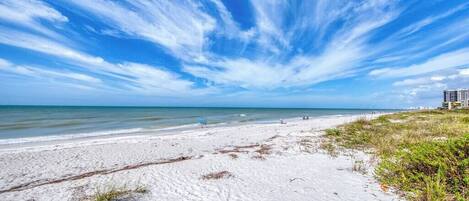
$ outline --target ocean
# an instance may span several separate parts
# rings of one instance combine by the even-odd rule
[[[165,131],[189,129],[199,127],[201,123],[209,126],[242,124],[248,122],[262,123],[277,122],[281,119],[286,119],[305,116],[314,117],[336,115],[349,115],[376,112],[391,112],[397,110],[355,109],[326,109],[260,108],[218,108],[172,107],[110,107],[78,106],[0,106],[0,145],[41,141],[60,140],[108,135],[156,135]]]

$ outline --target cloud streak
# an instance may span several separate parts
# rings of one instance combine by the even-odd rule
[[[199,90],[195,88],[193,82],[181,79],[179,76],[162,68],[130,62],[116,63],[109,62],[100,57],[87,54],[55,42],[46,38],[35,35],[27,34],[6,29],[0,32],[0,42],[7,45],[14,46],[58,57],[65,59],[65,62],[82,68],[90,72],[117,79],[117,86],[130,90],[145,94],[167,96],[182,96],[190,94],[204,94],[214,89]],[[40,74],[46,76],[58,76],[57,72],[41,70],[36,68],[18,66],[10,70],[22,74],[27,74],[32,76]],[[86,75],[80,74],[61,74],[66,77],[80,79],[87,79]]]
[[[0,19],[11,24],[15,25],[19,25],[23,27],[31,29],[40,33],[48,36],[52,38],[62,38],[59,34],[49,28],[41,22],[42,20],[54,23],[62,24],[68,22],[68,18],[55,9],[49,6],[48,4],[41,1],[35,0],[16,1],[14,0],[6,0],[1,2],[0,3]]]
[[[201,11],[201,4],[190,1],[184,1],[179,3],[174,1],[130,1],[126,2],[97,0],[99,1],[89,0],[75,1],[69,2],[101,19],[103,24],[116,31],[116,33],[129,37],[147,40],[163,46],[173,53],[178,55],[183,58],[193,57],[194,56],[199,57],[203,56],[202,53],[207,40],[207,33],[215,30],[215,20],[209,15]]]
[[[371,71],[368,75],[387,78],[392,77],[403,77],[419,75],[433,72],[447,69],[452,68],[467,66],[469,65],[469,48],[462,49],[439,55],[429,59],[423,63],[417,64],[412,65],[407,67],[389,68],[380,69]]]
[[[257,38],[252,41],[262,47],[254,59],[239,58],[235,59],[219,57],[213,61],[207,61],[199,65],[185,65],[184,71],[198,77],[206,79],[218,84],[236,86],[240,86],[246,89],[266,89],[271,90],[277,88],[303,87],[330,80],[346,77],[354,74],[370,53],[364,52],[368,47],[367,41],[369,32],[377,29],[395,19],[399,11],[391,8],[391,4],[380,2],[371,2],[367,4],[348,4],[345,9],[340,9],[341,4],[334,4],[326,7],[335,11],[334,18],[327,21],[319,16],[309,16],[307,12],[303,12],[301,16],[296,16],[291,26],[284,26],[288,9],[294,7],[285,1],[265,3],[257,1],[253,3],[256,19]],[[345,24],[332,35],[330,40],[321,52],[316,53],[306,52],[297,54],[284,61],[285,56],[292,53],[289,47],[295,43],[294,33],[317,29],[320,25],[327,26],[331,23],[345,19],[349,22]],[[300,6],[324,6],[325,2],[319,2],[318,5],[312,5],[308,4]],[[265,57],[263,49],[268,49],[267,52],[274,56]],[[320,18],[314,23],[306,23],[316,17]],[[354,14],[345,14],[350,12]]]

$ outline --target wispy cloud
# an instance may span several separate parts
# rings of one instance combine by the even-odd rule
[[[83,89],[94,89],[101,88],[102,81],[98,78],[88,75],[67,70],[47,69],[43,67],[37,67],[22,65],[18,65],[4,59],[0,59],[0,72],[13,74],[13,75],[30,77],[42,81],[51,81],[62,84],[65,84],[69,86],[74,86]]]
[[[463,44],[469,40],[469,19],[463,19],[461,20],[455,20],[441,24],[441,23],[424,32],[411,34],[403,37],[397,37],[398,34],[391,33],[390,36],[385,39],[374,46],[375,51],[372,57],[374,62],[380,66],[387,65],[391,68],[396,66],[409,65],[419,63],[423,60],[442,54],[457,50]],[[401,33],[403,29],[397,32]],[[395,66],[389,66],[390,64]]]
[[[411,79],[407,79],[400,81],[395,82],[394,81],[393,86],[415,86],[432,83],[445,80],[446,78],[447,77],[439,76],[435,76],[431,77],[422,77]]]
[[[173,73],[147,65],[125,62],[121,64],[114,64],[106,61],[102,58],[78,51],[45,37],[11,29],[3,26],[0,32],[0,43],[27,49],[63,58],[67,60],[70,64],[83,67],[93,72],[123,80],[124,85],[139,92],[144,93],[162,95],[191,93],[193,83],[189,81],[183,80]],[[64,16],[58,11],[39,1],[5,1],[0,4],[0,18],[7,21],[18,25],[18,24],[50,36],[56,33],[41,24],[40,20],[44,19],[52,22],[63,23],[68,21],[68,18]],[[61,80],[68,79],[83,81],[96,84],[102,81],[88,75],[70,72],[62,72],[27,66],[14,65],[7,61],[2,59],[0,62],[2,70],[12,73],[45,79],[57,79]]]
[[[210,60],[198,65],[185,65],[184,70],[192,75],[206,79],[218,84],[237,86],[247,89],[265,89],[286,88],[298,86],[306,86],[329,80],[346,77],[354,74],[370,54],[364,50],[368,48],[367,39],[370,32],[390,22],[398,15],[399,11],[391,8],[390,4],[382,2],[363,4],[348,5],[346,10],[333,7],[328,7],[337,12],[345,12],[335,14],[336,19],[332,20],[347,19],[348,23],[339,29],[331,36],[331,40],[325,46],[324,50],[318,53],[306,52],[302,54],[297,54],[284,61],[285,55],[292,54],[288,46],[298,38],[294,38],[294,31],[302,31],[316,28],[317,24],[305,22],[319,16],[309,16],[311,13],[303,12],[304,16],[295,16],[295,22],[291,22],[292,26],[285,26],[285,19],[288,19],[288,8],[295,7],[285,1],[262,3],[257,1],[253,3],[255,9],[258,35],[255,41],[275,56],[265,56],[262,51],[255,59],[235,59],[219,57],[215,60]],[[327,24],[332,22],[321,22],[325,19],[320,19],[316,23]],[[348,12],[355,12],[352,14],[345,14]],[[341,6],[339,3],[333,6]]]
[[[393,36],[399,37],[403,37],[408,36],[414,33],[419,31],[424,28],[440,20],[450,16],[466,9],[469,7],[469,3],[464,3],[443,13],[437,15],[431,16],[412,24],[402,29]]]
[[[28,34],[11,30],[5,28],[0,33],[0,43],[27,49],[62,58],[68,63],[73,65],[82,67],[88,71],[110,77],[121,81],[116,85],[141,93],[166,96],[171,95],[176,95],[178,96],[190,94],[198,94],[207,93],[214,90],[209,88],[205,91],[202,89],[196,89],[193,82],[181,79],[179,76],[162,68],[130,62],[116,63],[109,62],[100,57],[87,54],[55,42],[49,39],[35,35]],[[18,73],[33,75],[38,74],[56,76],[57,72],[47,71],[42,71],[36,68],[27,68],[18,66],[13,69]],[[84,79],[89,78],[81,74],[69,74],[65,77]]]
[[[412,76],[429,73],[450,68],[460,67],[469,65],[469,48],[462,49],[439,55],[435,57],[429,59],[423,63],[411,65],[407,67],[401,67],[385,68],[372,71],[368,74],[372,76],[383,77],[401,77]]]
[[[63,23],[68,21],[68,18],[47,4],[41,1],[35,0],[25,0],[23,1],[11,0],[0,1],[0,20],[8,22],[14,25],[20,25],[38,32],[49,36],[57,38],[62,37],[54,31],[50,29],[40,21],[43,20],[51,22]]]
[[[469,85],[469,73],[468,68],[459,68],[453,69],[451,68],[423,75],[419,75],[393,82],[393,93],[387,95],[395,96],[399,97],[410,103],[423,103],[429,99],[433,100],[433,106],[437,106],[440,104],[442,95],[442,90],[447,89],[467,88]]]
[[[133,37],[150,41],[169,49],[172,53],[177,54],[182,58],[197,57],[201,57],[203,49],[206,44],[207,33],[215,30],[215,20],[209,15],[201,11],[201,4],[190,1],[177,2],[175,1],[132,1],[126,2],[122,1],[85,0],[69,2],[78,6],[84,11],[92,14],[100,18],[105,25],[126,36]]]

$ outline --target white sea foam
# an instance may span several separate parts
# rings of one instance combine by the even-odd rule
[[[176,126],[160,128],[152,129],[148,129],[144,131],[161,131],[176,130],[185,129],[194,128],[199,126],[202,125],[197,123],[195,124],[188,124]]]
[[[169,127],[157,128],[138,128],[124,129],[101,131],[81,133],[66,134],[43,136],[32,137],[14,138],[4,139],[0,139],[0,145],[6,145],[27,143],[42,142],[56,141],[63,140],[67,140],[83,138],[104,136],[115,135],[138,134],[145,134],[150,133],[155,134],[155,132],[163,131],[184,130],[198,127],[201,124],[187,124],[183,125]]]
[[[96,132],[80,133],[68,134],[56,135],[44,136],[32,137],[18,138],[4,139],[0,139],[0,145],[18,144],[23,143],[42,142],[53,141],[62,140],[66,140],[80,138],[111,135],[124,134],[130,134],[145,131],[145,129],[141,128],[133,128],[131,129],[122,129],[116,130],[100,131]]]

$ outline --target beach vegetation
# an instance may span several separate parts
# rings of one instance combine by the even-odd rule
[[[322,140],[319,146],[319,148],[326,151],[328,155],[332,156],[333,157],[337,157],[339,153],[336,148],[336,146],[335,144],[330,142],[331,141],[324,140],[323,142]]]
[[[91,200],[96,201],[109,201],[124,200],[124,198],[131,198],[135,193],[140,194],[144,194],[148,192],[147,188],[143,186],[138,186],[132,189],[130,189],[126,187],[119,187],[112,186],[102,189],[96,189],[96,193],[93,195]]]
[[[353,162],[352,171],[361,173],[362,174],[366,174],[367,172],[367,170],[365,166],[365,162],[362,160],[357,160]]]
[[[329,128],[331,129],[327,129],[325,130],[326,134],[326,135],[331,136],[337,136],[341,134],[341,131],[339,129],[335,128]]]
[[[231,153],[229,154],[227,155],[229,155],[231,159],[236,159],[240,157],[236,154],[232,153]]]
[[[261,155],[267,155],[271,154],[272,146],[270,145],[263,144],[256,150],[255,151],[255,152]]]
[[[317,142],[313,140],[313,138],[309,136],[302,136],[298,142],[297,142],[301,151],[304,152],[309,153],[313,153],[317,152],[317,145],[316,147]]]
[[[467,124],[469,124],[469,117],[465,117],[461,119],[461,122]]]
[[[201,178],[201,179],[206,180],[217,180],[219,179],[232,177],[234,175],[231,172],[227,171],[218,171],[220,172],[215,172],[203,175]]]
[[[375,171],[377,177],[383,186],[390,186],[402,192],[404,196],[410,200],[469,200],[469,128],[468,124],[469,110],[455,110],[451,111],[437,110],[404,112],[386,115],[372,120],[361,119],[335,128],[326,130],[326,139],[324,143],[330,145],[320,145],[325,148],[336,146],[344,148],[366,151],[370,151],[380,159]]]

